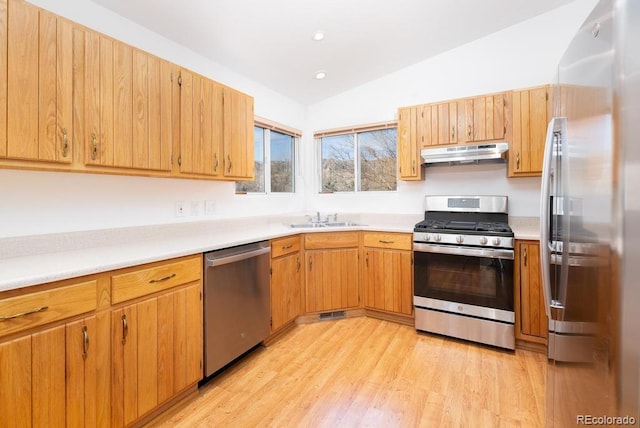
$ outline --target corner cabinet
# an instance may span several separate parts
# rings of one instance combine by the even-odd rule
[[[412,235],[401,233],[371,232],[363,232],[363,252],[364,264],[362,268],[363,276],[364,304],[365,308],[409,317],[413,316],[413,292]]]
[[[551,103],[549,103],[549,86],[544,86],[529,89],[513,91],[513,125],[512,140],[510,145],[508,173],[509,177],[530,176],[540,176],[542,172],[543,153],[548,123],[551,117]]]
[[[530,347],[543,349],[547,346],[548,322],[545,311],[545,306],[542,288],[539,251],[539,241],[524,241],[518,240],[516,244],[515,258],[516,262],[515,271],[515,302],[516,324],[516,338],[520,345],[526,348],[528,342]]]
[[[271,241],[271,334],[290,324],[301,314],[302,294],[302,269],[301,236],[295,236],[278,239]]]
[[[360,305],[358,270],[359,260],[358,253],[359,241],[358,232],[329,232],[304,235],[305,261],[305,312],[311,313],[332,311],[355,308]]]

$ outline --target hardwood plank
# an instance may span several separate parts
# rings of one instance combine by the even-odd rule
[[[222,157],[223,156],[222,152],[224,144],[224,119],[223,96],[224,91],[221,85],[214,83],[212,94],[213,109],[212,113],[213,117],[212,122],[213,156],[213,171],[215,175],[219,175],[222,171],[223,160]]]
[[[84,51],[84,58],[74,58],[76,64],[85,66],[84,85],[86,96],[83,98],[77,98],[79,102],[86,103],[83,110],[85,121],[85,133],[82,137],[86,143],[85,146],[85,158],[84,160],[86,164],[99,164],[101,153],[97,146],[101,138],[101,69],[100,38],[98,34],[94,32],[88,31],[80,33],[76,31],[78,38],[82,34],[85,40]],[[80,46],[76,45],[76,52],[80,55],[83,53]],[[77,40],[78,45],[81,40]]]
[[[203,143],[204,145],[202,130],[203,120],[202,116],[203,112],[203,102],[204,104],[202,89],[204,78],[198,75],[194,75],[192,80],[193,100],[193,149],[191,153],[191,162],[193,166],[193,171],[200,174],[205,173],[204,168],[201,150]]]
[[[73,125],[73,94],[74,88],[73,84],[74,60],[73,56],[74,44],[74,32],[73,23],[57,17],[57,35],[56,44],[57,55],[56,72],[57,76],[56,99],[56,109],[57,113],[56,122],[56,161],[70,163],[73,161],[73,144],[74,140]]]
[[[133,119],[138,120],[141,112],[133,110],[133,48],[123,43],[117,42],[113,42],[113,107],[112,111],[113,121],[113,163],[109,165],[128,168],[132,167],[134,158],[133,149]]]
[[[65,399],[65,326],[60,326],[32,335],[32,351],[31,356],[32,374],[31,378],[32,384],[32,420],[33,426],[65,427]]]
[[[450,144],[450,138],[449,109],[449,105],[445,102],[437,105],[438,111],[438,133],[439,131],[438,140],[439,144]]]
[[[138,50],[133,50],[132,81],[132,138],[131,142],[132,146],[132,165],[134,168],[151,169],[150,131],[151,85],[151,77],[154,71],[150,68],[154,65],[149,63],[149,56],[145,53]],[[155,110],[156,118],[159,113]]]
[[[194,113],[193,74],[183,69],[180,73],[181,82],[180,93],[180,158],[179,160],[181,172],[194,172],[192,159],[193,155],[194,139],[195,138],[193,129]]]
[[[100,118],[99,120],[100,128],[98,135],[98,157],[100,165],[106,165],[110,166],[114,165],[114,143],[115,139],[114,96],[114,42],[106,37],[99,37],[99,85],[100,85],[98,102]]]
[[[57,78],[56,74],[57,66],[57,21],[55,15],[40,10],[39,15],[38,48],[38,108],[37,112],[39,137],[38,142],[38,159],[45,160],[56,160],[57,156],[56,142],[57,138]]]
[[[169,171],[172,167],[173,139],[173,126],[174,116],[172,112],[173,99],[172,94],[173,81],[175,77],[175,72],[173,64],[160,60],[159,83],[160,99],[157,101],[160,103],[159,112],[160,129],[159,140],[153,144],[160,144],[160,153],[159,164],[154,164],[159,170]],[[154,109],[152,109],[151,118],[153,124],[154,118]],[[151,137],[154,138],[154,131],[151,131]]]
[[[208,175],[214,174],[213,165],[214,167],[213,152],[213,131],[212,127],[213,121],[213,83],[207,79],[203,79],[201,91],[202,102],[200,108],[201,108],[199,120],[201,121],[200,128],[201,139],[200,154],[202,161],[202,171]]]
[[[519,350],[514,353],[438,336],[418,333],[411,327],[363,317],[300,325],[291,330],[269,348],[259,348],[202,387],[195,400],[178,405],[151,425],[172,427],[213,426],[472,426],[485,427],[506,426],[543,427],[545,374],[546,360],[544,355]]]

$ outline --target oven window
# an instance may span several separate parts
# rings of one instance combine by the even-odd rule
[[[513,260],[496,259],[481,257],[439,254],[415,251],[414,256],[414,284],[416,296],[424,297],[453,302],[513,311]]]

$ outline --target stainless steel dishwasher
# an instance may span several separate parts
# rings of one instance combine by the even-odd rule
[[[261,342],[268,336],[270,329],[270,246],[268,241],[264,241],[206,253],[204,254],[204,377],[209,376]]]

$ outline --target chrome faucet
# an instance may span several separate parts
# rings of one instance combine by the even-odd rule
[[[326,222],[329,222],[331,217],[333,217],[333,222],[337,222],[338,214],[336,213],[332,214],[328,214],[326,218]]]
[[[321,221],[320,217],[320,213],[321,212],[317,211],[317,222],[320,223]]]

